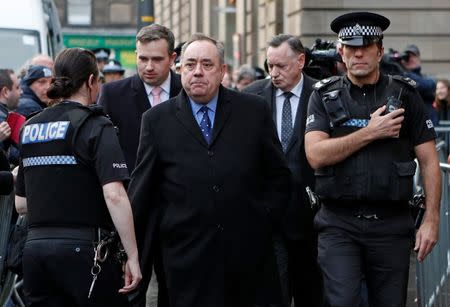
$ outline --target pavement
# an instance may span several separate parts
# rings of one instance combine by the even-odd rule
[[[155,273],[153,271],[152,276],[152,277],[147,293],[146,306],[149,307],[157,307],[157,299],[158,287],[157,282],[155,277]]]
[[[410,259],[410,267],[409,280],[407,294],[407,302],[406,307],[419,307],[418,303],[416,285],[416,280],[415,282],[416,276],[416,257],[415,253],[412,253]],[[157,283],[155,278],[155,274],[152,274],[152,278],[147,294],[147,307],[157,307]]]

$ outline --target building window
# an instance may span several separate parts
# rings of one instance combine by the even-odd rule
[[[92,0],[67,0],[67,17],[69,25],[91,25],[92,21]]]
[[[111,24],[128,24],[132,23],[132,14],[131,5],[129,4],[114,3],[110,5],[110,20]]]

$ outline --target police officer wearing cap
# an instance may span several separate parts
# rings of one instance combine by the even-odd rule
[[[113,124],[97,110],[89,107],[97,96],[99,89],[98,78],[99,74],[94,54],[90,51],[79,48],[64,49],[57,57],[54,66],[54,77],[47,96],[62,101],[34,116],[25,123],[20,135],[21,159],[16,187],[16,209],[21,214],[27,213],[29,229],[23,255],[24,292],[29,306],[126,306],[128,301],[124,294],[136,288],[141,278],[131,208],[122,180],[128,180],[128,173]],[[117,245],[113,238],[114,227],[129,258],[124,265],[124,281],[122,277],[122,263],[116,259]]]
[[[97,61],[97,65],[98,65],[100,71],[102,71],[104,67],[108,61],[111,51],[107,48],[95,48],[97,49],[93,49],[92,51],[95,55]]]
[[[103,68],[103,74],[105,83],[108,83],[114,81],[123,79],[125,71],[120,62],[116,60],[112,59],[108,61],[108,62]]]
[[[318,261],[323,274],[325,298],[327,306],[360,306],[362,278],[366,279],[370,306],[405,306],[409,266],[409,257],[414,235],[414,224],[407,201],[413,196],[413,176],[416,170],[415,157],[419,162],[426,194],[426,211],[424,219],[416,234],[414,249],[420,262],[430,253],[438,238],[441,179],[433,126],[425,111],[423,102],[410,79],[380,74],[379,65],[384,50],[382,43],[383,33],[391,22],[383,16],[367,12],[356,12],[340,16],[331,23],[331,29],[338,34],[339,52],[347,68],[346,76],[325,79],[317,83],[309,102],[305,141],[305,148],[308,160],[315,170],[316,180],[315,191],[322,201],[322,206],[315,218],[315,226],[318,232]]]

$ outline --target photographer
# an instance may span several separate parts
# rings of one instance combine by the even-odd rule
[[[421,71],[421,57],[419,49],[416,45],[408,45],[404,51],[401,57],[401,62],[406,71],[404,75],[414,80],[417,84],[417,90],[421,96],[424,102],[430,118],[435,126],[438,124],[438,114],[432,105],[434,101],[436,88],[436,83],[434,80],[423,75]]]

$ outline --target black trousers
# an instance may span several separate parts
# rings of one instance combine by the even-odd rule
[[[163,266],[161,253],[161,249],[159,247],[159,252],[156,254],[154,262],[153,268],[157,282],[158,291],[157,296],[157,307],[169,307],[169,300],[165,274]],[[146,307],[147,305],[146,298],[146,294],[148,290],[148,286],[146,289],[142,289],[143,292],[139,294],[134,294],[129,297],[130,306],[137,307]],[[141,285],[146,282],[142,281]],[[147,282],[150,284],[150,281]]]
[[[287,240],[288,260],[288,271],[291,297],[293,298],[295,307],[304,307],[308,306],[313,307],[320,307],[323,303],[323,289],[320,270],[317,261],[317,240],[312,234],[310,237],[302,240]]]
[[[274,247],[280,278],[280,283],[282,290],[283,302],[279,304],[265,305],[263,307],[291,307],[292,299],[295,307],[321,307],[323,303],[323,290],[320,271],[317,261],[317,239],[315,234],[310,233],[302,239],[294,240],[288,240],[284,235],[278,234],[273,238],[274,242]]]
[[[90,299],[88,295],[92,280],[91,269],[94,257],[94,246],[92,241],[84,240],[55,238],[51,239],[28,239],[25,245],[23,257],[23,268],[24,292],[28,307],[58,307],[63,306],[67,307],[90,306],[128,306],[128,301],[125,295],[117,292],[123,285],[122,272],[119,263],[115,261],[113,257],[108,257],[105,262],[101,263],[101,270],[95,283]]]
[[[413,220],[407,207],[394,210],[387,208],[382,209],[366,208],[361,211],[367,217],[361,217],[360,213],[352,209],[338,209],[331,206],[325,206],[316,214],[315,225],[319,233],[318,242],[318,259],[323,275],[325,299],[325,306],[334,307],[360,306],[362,278],[365,277],[368,291],[369,307],[396,307],[405,306],[409,271],[409,259],[414,231]],[[372,215],[376,213],[376,218]]]

